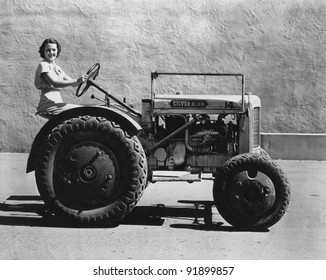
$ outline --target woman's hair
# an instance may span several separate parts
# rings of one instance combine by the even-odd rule
[[[45,58],[45,53],[44,55],[45,47],[48,44],[56,44],[57,46],[57,56],[58,58],[61,51],[61,46],[58,41],[52,38],[48,38],[50,39],[45,39],[41,46],[40,45],[39,51],[41,58]]]

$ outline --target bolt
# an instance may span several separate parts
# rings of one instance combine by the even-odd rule
[[[66,184],[70,185],[71,183],[71,181],[66,178],[63,179],[63,180]]]
[[[70,156],[70,160],[73,161],[75,161],[77,157],[76,154],[72,153]]]
[[[269,193],[270,195],[270,189],[268,187],[264,187],[263,190],[263,194],[267,196]]]
[[[113,176],[109,174],[106,176],[106,179],[102,187],[101,186],[102,191],[106,191],[106,190],[109,186],[107,184],[109,180],[110,182],[113,178]]]

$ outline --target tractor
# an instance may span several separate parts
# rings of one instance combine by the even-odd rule
[[[290,198],[290,187],[287,177],[282,169],[261,147],[261,101],[258,96],[245,92],[245,75],[236,73],[189,73],[151,72],[150,98],[141,100],[141,112],[95,83],[101,66],[97,62],[87,71],[89,77],[86,83],[78,86],[76,94],[79,98],[92,86],[104,95],[104,99],[97,98],[93,93],[91,97],[103,101],[101,105],[86,105],[68,110],[50,118],[40,130],[34,139],[27,163],[26,172],[35,171],[36,184],[41,197],[50,213],[80,226],[106,226],[120,223],[135,207],[149,183],[161,181],[174,182],[179,181],[190,182],[200,182],[207,175],[213,181],[212,202],[220,214],[231,226],[254,229],[269,228],[279,221],[286,212]]]

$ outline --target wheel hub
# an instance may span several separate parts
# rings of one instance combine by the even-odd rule
[[[115,191],[116,182],[119,176],[117,160],[112,151],[107,147],[98,143],[84,143],[70,148],[68,152],[62,152],[56,160],[56,164],[54,174],[56,193],[71,203],[85,207],[91,207],[106,204]]]
[[[242,183],[243,189],[243,198],[249,203],[253,203],[258,202],[263,199],[266,194],[270,193],[270,190],[268,186],[263,186],[259,181],[255,180],[247,180]]]
[[[96,172],[97,174],[95,167],[94,167],[90,165],[88,166],[87,166],[82,169],[81,168],[81,173],[80,177],[81,177],[83,181],[87,182],[91,182],[96,176]]]
[[[238,215],[248,218],[249,217],[255,218],[257,217],[261,217],[267,213],[271,209],[274,204],[275,200],[275,188],[273,183],[269,177],[265,174],[258,171],[254,178],[250,177],[247,171],[243,171],[235,176],[229,185],[228,192],[228,201],[231,206]]]

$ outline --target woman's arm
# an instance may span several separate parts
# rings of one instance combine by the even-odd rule
[[[73,79],[71,78],[67,75],[65,75],[63,80],[60,80],[56,74],[52,72],[45,72],[47,73],[43,73],[44,77],[53,87],[58,88],[62,88],[72,86],[77,86],[82,83],[87,81],[88,75],[86,75],[86,74],[77,79]]]

